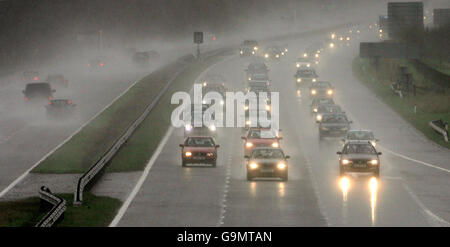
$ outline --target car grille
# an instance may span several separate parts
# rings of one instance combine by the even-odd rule
[[[193,155],[195,157],[205,157],[206,155],[206,153],[202,152],[194,152]]]
[[[263,164],[262,167],[263,168],[274,168],[276,164],[274,163],[265,163],[267,164]]]
[[[260,143],[262,144],[257,144],[254,146],[259,147],[270,147],[271,145],[272,144],[264,143]]]
[[[369,160],[352,160],[352,167],[355,168],[366,168],[368,165]]]

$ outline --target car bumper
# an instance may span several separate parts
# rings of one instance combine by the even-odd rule
[[[188,158],[186,157],[182,157],[182,161],[187,164],[193,164],[191,163],[198,164],[212,164],[216,162],[217,158],[217,157],[208,158],[206,157],[192,157]]]
[[[287,169],[279,169],[275,167],[273,168],[261,168],[253,169],[247,168],[247,173],[253,177],[280,177],[284,176],[287,172]]]

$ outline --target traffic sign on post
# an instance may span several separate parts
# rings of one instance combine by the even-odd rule
[[[200,48],[199,46],[202,42],[203,44],[203,32],[197,31],[196,31],[194,33],[194,43],[197,44],[197,59],[200,59]]]

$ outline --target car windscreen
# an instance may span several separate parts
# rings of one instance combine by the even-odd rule
[[[284,157],[284,156],[283,152],[279,149],[254,149],[251,155],[251,158],[254,159],[283,159]]]
[[[315,87],[318,88],[330,88],[331,86],[331,84],[326,82],[320,82],[316,84]]]
[[[315,74],[313,70],[298,70],[297,73],[298,75],[311,76]]]
[[[341,111],[340,107],[336,105],[322,105],[320,106],[319,106],[318,110],[319,112],[334,113],[340,113]]]
[[[348,144],[344,147],[343,152],[343,154],[376,154],[376,152],[372,145],[367,143],[368,144]]]
[[[273,139],[277,137],[274,131],[270,130],[252,129],[254,130],[250,130],[248,135],[247,138],[258,139]]]
[[[352,140],[373,140],[374,138],[373,133],[372,133],[368,131],[352,131],[347,133],[347,139]]]
[[[31,84],[27,84],[25,90],[28,92],[46,92],[50,91],[50,85],[46,83],[35,83]]]
[[[348,123],[348,121],[346,117],[344,116],[328,115],[330,116],[324,116],[322,122],[325,123]]]
[[[214,147],[215,145],[215,144],[212,138],[199,138],[189,137],[185,142],[185,146],[196,147]]]

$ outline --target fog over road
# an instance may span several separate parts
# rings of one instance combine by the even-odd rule
[[[318,35],[289,42],[289,55],[280,62],[269,62],[271,85],[273,90],[280,92],[280,122],[283,139],[280,145],[289,156],[289,181],[268,180],[247,181],[243,150],[243,142],[240,138],[243,133],[240,128],[221,129],[216,142],[221,145],[218,152],[219,158],[217,168],[201,167],[181,168],[180,148],[183,138],[183,129],[174,129],[152,167],[147,178],[117,226],[359,226],[449,226],[450,216],[448,209],[450,202],[450,152],[428,141],[385,104],[381,102],[364,86],[352,76],[351,61],[358,53],[359,41],[354,41],[350,47],[337,47],[333,50],[324,52],[317,70],[320,80],[330,81],[335,88],[335,100],[353,121],[352,129],[371,129],[380,141],[378,148],[384,153],[381,157],[381,174],[379,180],[367,175],[349,175],[345,180],[339,177],[337,152],[343,147],[340,138],[326,138],[320,141],[317,126],[310,113],[308,90],[297,93],[294,78],[296,59],[307,45],[320,40],[326,35]],[[235,55],[209,68],[207,73],[222,74],[227,80],[227,87],[232,90],[242,90],[246,77],[244,71],[251,59]],[[369,35],[360,38],[369,40],[373,37]]]

